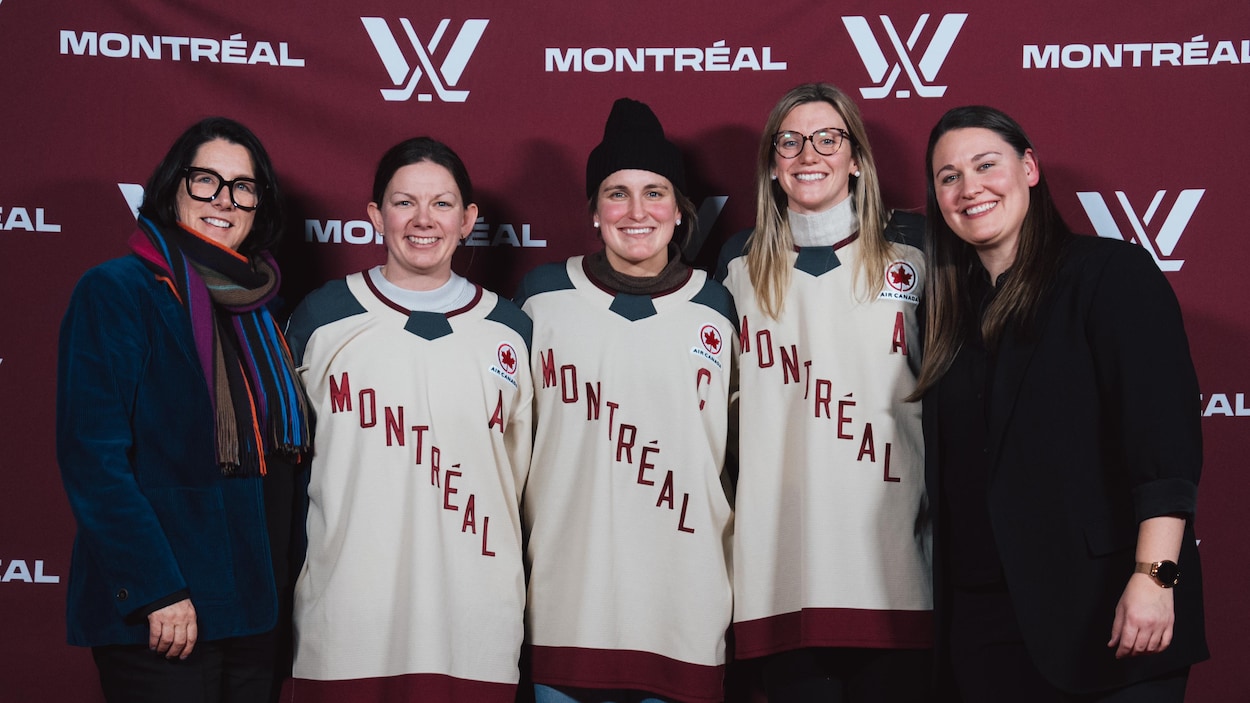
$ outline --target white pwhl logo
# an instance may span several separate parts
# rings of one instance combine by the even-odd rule
[[[139,208],[141,207],[144,195],[144,186],[139,184],[123,183],[119,183],[118,186],[133,216],[137,221],[139,214]]]
[[[1097,233],[1101,237],[1126,241],[1136,241],[1151,254],[1162,271],[1179,271],[1185,261],[1170,258],[1176,246],[1204,193],[1205,189],[1187,189],[1181,191],[1152,239],[1147,234],[1145,228],[1155,220],[1166,191],[1159,190],[1140,219],[1123,191],[1116,191],[1116,197],[1132,228],[1132,236],[1126,237],[1118,226],[1101,194],[1096,192],[1078,192],[1077,195]]]
[[[932,85],[967,17],[967,13],[953,13],[944,15],[919,62],[914,62],[912,54],[930,16],[926,13],[921,15],[904,44],[889,17],[882,14],[880,18],[898,61],[892,64],[886,58],[866,18],[861,16],[849,16],[841,18],[875,86],[861,88],[861,95],[866,99],[888,98],[902,70],[906,72],[917,95],[921,97],[941,97],[946,91],[946,85]],[[910,90],[900,89],[894,95],[900,98],[910,97]]]
[[[385,19],[378,17],[362,17],[361,20],[387,70],[393,85],[402,87],[380,90],[385,101],[405,101],[411,98],[422,75],[428,75],[434,91],[443,102],[465,102],[470,92],[466,90],[451,90],[458,82],[489,21],[485,19],[470,19],[465,21],[437,71],[433,67],[433,57],[450,23],[450,19],[442,19],[428,44],[423,44],[415,32],[409,19],[401,18],[400,23],[415,52],[418,65],[412,67],[405,58]],[[421,102],[430,102],[434,97],[429,93],[419,93],[416,98]]]

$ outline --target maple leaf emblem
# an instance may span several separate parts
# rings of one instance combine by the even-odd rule
[[[509,374],[515,373],[517,369],[517,359],[515,351],[512,345],[505,342],[500,344],[497,350],[497,358],[504,371]]]
[[[704,345],[712,352],[715,353],[720,350],[721,343],[721,339],[714,329],[710,328],[707,328],[704,333],[703,340]]]
[[[907,271],[901,264],[900,266],[890,272],[891,283],[898,288],[907,288],[911,286],[913,275]]]

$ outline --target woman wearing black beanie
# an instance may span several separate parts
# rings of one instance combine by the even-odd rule
[[[729,551],[732,538],[732,502],[724,469],[736,319],[727,290],[681,261],[674,235],[679,228],[694,230],[694,209],[686,195],[682,158],[647,105],[624,97],[614,104],[601,142],[588,156],[586,189],[592,223],[601,233],[604,249],[536,269],[524,279],[516,302],[534,319],[535,446],[523,507],[529,575],[527,630],[537,702],[668,701],[721,701],[727,632],[732,608]]]

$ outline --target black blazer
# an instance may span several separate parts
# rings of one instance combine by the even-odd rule
[[[996,355],[987,443],[990,459],[989,512],[995,541],[1024,641],[1038,670],[1059,689],[1075,693],[1118,687],[1207,659],[1202,606],[1202,579],[1192,520],[1202,458],[1199,391],[1177,300],[1164,276],[1144,249],[1122,242],[1078,235],[1066,247],[1061,267],[1039,308],[1032,334],[1009,330],[1003,337]],[[1173,644],[1160,654],[1117,660],[1108,646],[1116,605],[1133,570],[1138,523],[1148,518],[1178,513],[1189,516],[1179,561],[1181,580],[1175,588],[1175,623]],[[935,516],[935,604],[941,629],[946,600],[937,421],[939,381],[924,398],[927,485]]]

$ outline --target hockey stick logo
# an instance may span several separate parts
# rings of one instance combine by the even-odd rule
[[[906,73],[917,95],[921,97],[942,97],[947,87],[933,83],[967,17],[967,13],[953,13],[944,15],[918,62],[913,60],[913,53],[930,16],[926,13],[921,15],[904,44],[890,17],[884,15],[880,16],[886,35],[898,60],[891,64],[886,57],[866,18],[861,16],[850,16],[841,18],[875,86],[861,88],[861,95],[866,99],[879,99],[889,97],[902,71]],[[910,97],[912,91],[901,89],[894,93],[899,98]]]
[[[395,88],[380,90],[385,101],[405,101],[410,99],[423,75],[428,76],[435,94],[443,102],[465,102],[470,92],[466,90],[454,90],[489,21],[485,19],[470,19],[465,21],[438,69],[434,68],[433,59],[450,23],[449,19],[442,19],[428,43],[422,43],[408,18],[400,18],[400,24],[415,53],[416,65],[411,65],[404,55],[386,20],[379,17],[362,17],[361,20]],[[419,102],[433,101],[433,94],[423,92],[416,95]]]
[[[1146,227],[1155,220],[1167,191],[1159,190],[1143,214],[1139,217],[1123,191],[1117,191],[1115,195],[1132,229],[1132,236],[1125,237],[1101,194],[1097,192],[1078,192],[1077,195],[1099,237],[1137,242],[1150,253],[1162,271],[1179,271],[1185,260],[1170,258],[1206,189],[1187,189],[1181,191],[1152,239],[1146,232]]]

